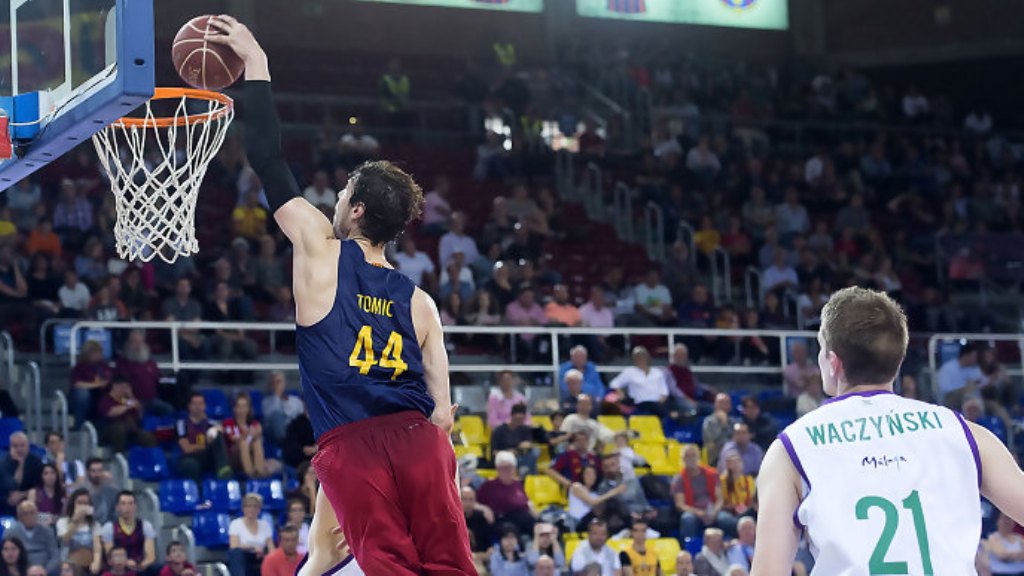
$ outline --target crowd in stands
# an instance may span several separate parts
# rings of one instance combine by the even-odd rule
[[[480,144],[472,174],[431,174],[422,219],[390,254],[398,270],[437,299],[445,326],[532,326],[754,328],[814,328],[831,291],[854,283],[879,288],[901,299],[915,331],[990,330],[998,320],[982,310],[948,304],[952,290],[975,289],[983,275],[998,275],[979,244],[966,244],[944,261],[935,248],[937,235],[1021,234],[1019,155],[996,131],[992,115],[907,86],[902,96],[854,71],[831,74],[766,67],[712,66],[689,60],[634,65],[627,72],[637,87],[649,89],[660,112],[648,143],[636,150],[618,150],[588,122],[579,136],[580,158],[635,189],[638,202],[654,202],[665,215],[669,255],[638,274],[613,261],[579,287],[549,254],[556,248],[578,249],[584,239],[546,168],[547,150],[505,145],[504,136],[489,132]],[[570,358],[559,370],[557,406],[531,407],[514,373],[498,373],[484,414],[461,418],[462,502],[479,567],[495,575],[663,573],[733,576],[750,570],[757,510],[755,480],[764,450],[785,423],[822,403],[820,376],[807,345],[792,342],[778,395],[734,397],[698,382],[689,364],[778,364],[778,344],[756,337],[707,336],[686,338],[662,361],[641,345],[629,351],[630,367],[605,382],[595,366],[623,348],[613,337],[588,337],[563,343]],[[206,177],[211,190],[230,196],[230,241],[212,249],[213,258],[127,264],[114,256],[114,204],[94,157],[83,148],[36,179],[25,179],[0,198],[0,324],[32,343],[45,319],[294,321],[287,245],[268,213],[258,179],[229,141]],[[317,451],[309,418],[280,373],[271,375],[265,394],[239,393],[212,419],[208,395],[180,386],[168,397],[150,348],[170,345],[138,330],[115,336],[113,362],[98,342],[85,342],[71,375],[67,393],[75,429],[92,420],[110,454],[150,446],[172,455],[173,475],[200,484],[208,480],[286,478],[288,503],[282,518],[265,515],[260,494],[245,494],[228,528],[228,560],[233,574],[290,574],[305,547],[317,481],[308,461]],[[51,432],[40,455],[16,432],[0,465],[0,513],[17,518],[4,536],[0,574],[191,574],[182,544],[171,542],[158,566],[154,527],[138,516],[136,495],[115,484],[103,460],[67,461],[61,436]],[[1003,425],[1003,439],[1012,443],[1013,418],[1019,411],[1019,383],[1005,375],[994,349],[968,346],[937,374],[938,399],[989,426]],[[298,170],[306,199],[329,215],[353,168],[381,154],[380,144],[357,122],[346,134],[326,134]],[[252,361],[262,350],[257,336],[238,330],[179,330],[181,360]],[[718,248],[725,249],[738,275],[749,265],[761,273],[756,304],[716,301],[700,271]],[[1024,572],[1024,542],[1002,517],[993,519],[979,558],[995,573]],[[517,363],[549,359],[551,341],[528,334],[451,336],[450,348],[504,352],[514,338]],[[808,130],[805,150],[789,151],[774,120],[890,123],[915,129]],[[487,217],[473,219],[458,188],[489,190]],[[407,106],[408,82],[396,66],[387,85],[398,114]],[[900,382],[901,394],[928,397],[909,369]],[[463,443],[471,417],[481,421],[482,439]],[[682,222],[694,229],[692,240],[675,234]],[[804,548],[796,572],[813,566]],[[954,135],[929,130],[960,124]],[[240,372],[238,380],[252,390],[252,376]]]

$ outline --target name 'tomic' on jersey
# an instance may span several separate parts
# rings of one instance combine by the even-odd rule
[[[878,574],[975,575],[974,560],[981,532],[980,497],[980,462],[974,441],[960,416],[945,408],[880,391],[840,396],[788,426],[780,437],[804,482],[805,496],[793,518],[805,527],[816,562],[813,574],[832,576],[865,576]]]
[[[346,240],[341,243],[338,267],[338,287],[333,307],[325,318],[310,327],[297,326],[297,349],[304,396],[316,438],[338,426],[377,416],[412,410],[420,411],[429,418],[435,406],[424,381],[422,358],[412,318],[411,307],[415,287],[409,279],[397,271],[369,264],[357,242]]]

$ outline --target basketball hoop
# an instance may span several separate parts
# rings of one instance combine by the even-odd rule
[[[189,256],[199,251],[195,232],[195,213],[198,191],[209,164],[223,143],[234,114],[233,101],[229,96],[210,91],[182,88],[156,88],[152,99],[146,102],[144,116],[121,118],[94,135],[93,140],[101,163],[109,177],[112,191],[115,195],[116,221],[114,232],[118,254],[123,259],[148,261],[157,256],[171,264],[180,256]],[[153,103],[166,100],[169,110],[173,105],[173,113],[165,115],[154,114]]]

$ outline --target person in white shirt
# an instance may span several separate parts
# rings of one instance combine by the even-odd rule
[[[394,262],[398,270],[410,279],[413,283],[422,288],[435,285],[433,276],[436,270],[434,264],[428,255],[422,251],[418,251],[415,242],[411,236],[403,235],[400,241],[400,251],[394,255]]]
[[[305,408],[301,398],[288,393],[286,389],[287,385],[284,373],[280,371],[272,371],[268,377],[268,394],[262,398],[262,415],[263,425],[269,438],[273,441],[279,443],[283,440],[288,426],[294,419],[303,414]]]
[[[938,388],[938,398],[943,404],[957,410],[962,405],[964,400],[971,397],[980,397],[980,388],[987,383],[987,378],[978,366],[978,353],[976,347],[971,344],[966,344],[961,347],[957,359],[952,359],[944,363],[937,372],[936,377]]]
[[[446,267],[453,254],[459,250],[465,255],[465,262],[475,262],[480,255],[475,240],[465,233],[465,215],[459,211],[451,214],[450,231],[442,236],[439,245],[439,254],[440,264],[442,268]]]
[[[907,94],[902,98],[902,109],[905,116],[908,120],[917,120],[928,116],[930,110],[930,106],[926,97],[915,87],[911,87]]]
[[[62,307],[61,315],[80,315],[89,304],[91,296],[89,289],[84,283],[79,282],[78,274],[72,270],[67,270],[64,275],[65,281],[58,291],[58,296]]]
[[[964,129],[978,135],[983,135],[988,133],[992,130],[993,124],[991,115],[987,112],[979,110],[972,110],[965,119],[964,124]]]
[[[574,574],[582,573],[590,564],[598,564],[601,569],[600,576],[622,576],[622,568],[619,554],[607,545],[608,535],[608,528],[604,521],[596,519],[589,524],[587,541],[580,544],[576,549],[570,562],[570,568]]]
[[[243,516],[232,520],[229,526],[229,549],[228,558],[230,573],[243,575],[251,573],[249,567],[254,564],[258,567],[266,555],[274,549],[273,532],[272,528],[268,522],[260,517],[262,511],[263,499],[258,493],[248,493],[242,499]]]
[[[337,193],[330,188],[329,176],[326,170],[320,169],[314,173],[312,183],[303,191],[303,197],[310,203],[319,209],[332,211],[337,200]]]
[[[651,366],[650,355],[646,347],[638,346],[632,350],[633,366],[627,368],[612,380],[610,388],[620,391],[625,388],[627,396],[636,407],[637,413],[665,416],[667,408],[666,403],[669,393],[665,377],[664,371]]]
[[[785,202],[777,206],[775,213],[778,232],[784,242],[798,234],[806,234],[810,229],[810,220],[806,209],[799,201],[799,193],[795,187],[788,187],[785,193]]]
[[[773,265],[762,272],[761,285],[762,294],[780,289],[798,288],[799,284],[799,279],[795,269],[789,264],[787,252],[781,249],[776,249],[773,254]]]
[[[645,318],[652,324],[666,325],[674,323],[675,315],[671,293],[667,287],[661,283],[660,272],[657,268],[648,270],[644,282],[637,285],[634,290],[635,304],[635,311],[638,316]]]
[[[449,201],[451,184],[449,178],[445,175],[441,175],[436,178],[434,190],[427,193],[424,197],[422,224],[421,232],[439,234],[446,230],[449,219],[452,213]]]

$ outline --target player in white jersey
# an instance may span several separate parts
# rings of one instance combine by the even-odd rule
[[[801,533],[805,529],[816,562],[813,574],[828,576],[864,576],[880,574],[975,575],[974,560],[981,534],[979,492],[1019,523],[1024,521],[1024,476],[1003,444],[991,433],[945,408],[899,397],[892,393],[892,384],[903,361],[908,341],[906,318],[901,308],[884,293],[849,287],[834,294],[821,312],[818,361],[826,394],[835,398],[788,426],[766,453],[758,480],[759,508],[757,543],[751,576],[789,576]]]

